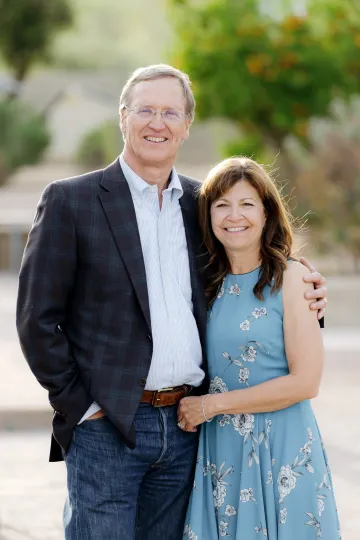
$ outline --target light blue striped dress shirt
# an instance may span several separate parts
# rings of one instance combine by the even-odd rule
[[[137,175],[127,164],[121,154],[120,164],[129,186],[135,209],[143,255],[147,282],[153,339],[153,355],[145,389],[154,390],[187,384],[199,387],[205,375],[201,368],[202,352],[197,325],[193,314],[192,297],[188,252],[184,224],[179,200],[183,191],[178,175],[173,167],[170,184],[163,192],[161,210],[160,207],[157,186],[150,185]],[[81,422],[99,410],[99,405],[94,402],[82,418]]]

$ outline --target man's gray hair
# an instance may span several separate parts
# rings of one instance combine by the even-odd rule
[[[125,106],[130,108],[132,89],[139,83],[145,81],[149,81],[169,77],[175,78],[181,85],[184,94],[186,106],[186,113],[193,121],[195,110],[195,101],[193,93],[191,89],[191,82],[189,76],[185,73],[178,69],[166,64],[157,64],[139,68],[133,72],[123,88],[120,98],[120,102],[119,113]]]

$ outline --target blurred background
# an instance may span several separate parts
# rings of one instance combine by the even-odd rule
[[[65,465],[48,463],[50,412],[46,394],[31,375],[17,343],[14,318],[18,272],[23,250],[41,192],[50,181],[107,165],[122,151],[117,112],[120,91],[131,71],[145,64],[167,62],[189,73],[197,102],[196,118],[189,141],[180,149],[177,170],[201,180],[215,163],[227,155],[248,154],[272,169],[295,215],[304,224],[296,239],[303,252],[328,279],[329,300],[324,335],[327,359],[321,391],[314,404],[332,467],[344,540],[360,540],[360,426],[359,422],[360,326],[360,0],[75,0],[0,0],[0,353],[2,372],[0,379],[0,540],[61,540],[61,511],[65,495]]]

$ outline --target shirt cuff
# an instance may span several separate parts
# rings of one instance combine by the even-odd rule
[[[100,410],[101,410],[101,407],[94,401],[90,406],[78,423],[78,425]]]

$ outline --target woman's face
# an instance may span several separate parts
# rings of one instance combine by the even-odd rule
[[[227,192],[219,199],[214,202],[211,206],[211,222],[213,231],[216,237],[223,245],[227,253],[234,253],[238,252],[249,253],[260,247],[261,237],[266,218],[263,205],[257,190],[246,180],[240,180]]]

